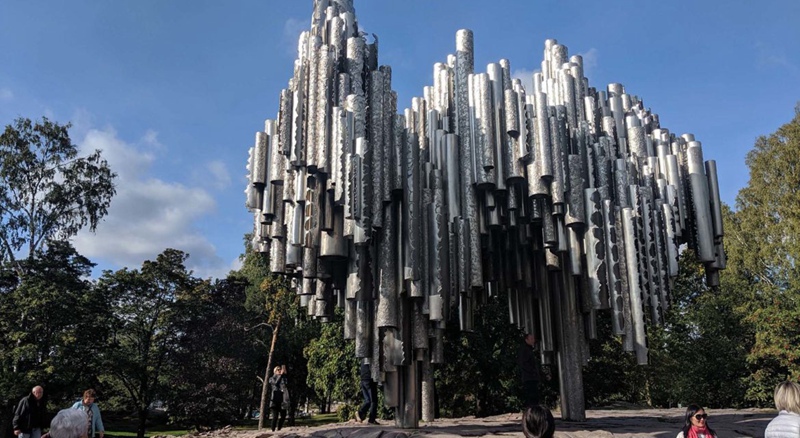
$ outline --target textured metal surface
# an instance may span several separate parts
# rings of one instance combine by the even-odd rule
[[[432,364],[445,362],[443,328],[457,314],[461,330],[472,331],[477,307],[489,297],[500,296],[508,303],[509,322],[541,337],[542,361],[560,367],[562,418],[583,419],[582,367],[588,360],[588,339],[597,337],[596,310],[611,309],[613,335],[621,336],[624,350],[635,352],[639,364],[648,362],[644,323],[658,323],[669,305],[670,289],[678,270],[678,247],[685,244],[706,267],[708,285],[717,285],[726,263],[716,162],[704,162],[700,143],[690,133],[678,136],[661,126],[659,117],[617,83],[590,88],[583,59],[555,40],[545,41],[541,71],[533,75],[533,88],[526,90],[519,79],[512,79],[509,60],[489,63],[485,72],[475,72],[473,33],[467,29],[456,32],[456,51],[433,66],[432,80],[400,115],[390,66],[379,66],[378,38],[359,31],[352,0],[315,0],[311,30],[300,34],[293,76],[281,92],[277,118],[266,122],[249,153],[246,205],[253,213],[253,249],[270,254],[270,271],[290,276],[309,317],[330,322],[334,304],[344,307],[344,338],[355,340],[356,356],[370,364],[373,378],[384,384],[387,406],[394,407],[398,425],[415,428],[420,417],[431,421]]]

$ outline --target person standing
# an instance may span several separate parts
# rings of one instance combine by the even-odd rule
[[[694,404],[690,404],[686,409],[684,425],[683,427],[676,437],[677,438],[717,438],[717,434],[708,424],[708,415],[701,406]]]
[[[764,438],[783,438],[787,437],[796,438],[800,437],[800,385],[794,382],[786,381],[777,385],[774,394],[774,400],[776,408],[779,412],[778,416],[773,419],[766,428]]]
[[[43,397],[44,393],[43,388],[37,385],[32,389],[31,394],[21,399],[17,405],[13,419],[12,425],[14,434],[20,438],[40,438],[42,434],[42,429],[47,425],[46,410],[46,403]]]
[[[272,431],[280,430],[284,423],[289,403],[289,394],[287,386],[288,382],[285,376],[286,372],[286,366],[275,366],[273,376],[268,380],[271,388],[270,407],[272,414],[272,418],[271,427]]]
[[[87,432],[88,438],[94,438],[97,433],[100,438],[104,438],[104,427],[99,408],[95,402],[96,394],[93,389],[87,389],[83,394],[82,400],[74,403],[71,408],[85,412],[87,416]]]
[[[520,376],[522,385],[523,399],[523,409],[530,408],[539,405],[540,401],[539,383],[540,381],[540,372],[534,349],[536,342],[536,338],[532,333],[528,333],[523,337],[518,350],[518,363],[520,370]]]
[[[378,424],[376,420],[377,408],[377,386],[373,380],[371,374],[371,368],[369,363],[363,363],[360,368],[360,387],[364,401],[361,407],[356,413],[356,420],[359,422],[363,422],[367,415],[367,411],[369,411],[368,424]]]

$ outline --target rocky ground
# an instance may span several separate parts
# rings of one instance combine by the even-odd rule
[[[430,424],[423,423],[419,428],[410,430],[397,428],[389,421],[381,421],[380,425],[359,424],[354,421],[314,427],[289,427],[276,432],[238,431],[226,429],[200,434],[197,438],[293,438],[297,437],[328,438],[402,438],[407,437],[444,438],[461,436],[486,438],[497,437],[521,437],[521,413],[512,413],[493,417],[479,418],[438,419]],[[587,420],[582,422],[560,421],[558,412],[554,412],[556,419],[556,438],[579,437],[640,437],[675,438],[682,424],[684,409],[608,409],[587,411]],[[716,430],[720,438],[743,437],[761,437],[768,422],[777,414],[773,411],[760,409],[709,409],[709,425]]]

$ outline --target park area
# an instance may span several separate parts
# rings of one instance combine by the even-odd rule
[[[377,426],[357,423],[353,421],[312,426],[298,426],[285,428],[277,432],[225,428],[199,434],[194,436],[206,438],[237,438],[298,437],[333,438],[355,437],[361,438],[422,437],[438,438],[461,437],[523,437],[520,412],[482,418],[468,417],[453,419],[438,419],[430,424],[423,424],[417,429],[402,429],[394,427],[393,421],[383,420]],[[682,425],[685,410],[681,408],[665,409],[649,409],[627,408],[621,406],[607,409],[587,410],[587,421],[577,422],[558,420],[560,414],[556,411],[556,438],[591,438],[630,437],[675,438]],[[710,418],[709,423],[721,437],[763,437],[766,426],[775,415],[774,411],[763,409],[718,409],[709,411]]]

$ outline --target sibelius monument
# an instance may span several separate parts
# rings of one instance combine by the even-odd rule
[[[344,307],[344,338],[354,340],[356,356],[371,365],[373,380],[383,383],[386,406],[394,408],[398,427],[417,428],[419,420],[434,421],[433,364],[443,363],[443,333],[446,324],[459,324],[461,330],[472,331],[474,308],[491,296],[507,296],[510,322],[538,336],[542,361],[559,367],[562,418],[585,420],[582,367],[589,358],[587,340],[596,337],[595,315],[600,310],[611,312],[613,332],[642,365],[648,362],[645,324],[660,324],[669,302],[672,279],[677,275],[679,247],[684,244],[704,263],[708,285],[717,285],[725,263],[721,209],[715,160],[704,161],[700,142],[691,134],[676,135],[659,125],[659,117],[620,84],[609,84],[604,90],[589,86],[580,56],[568,56],[567,46],[546,39],[540,73],[533,74],[533,89],[526,90],[519,79],[512,79],[508,59],[489,64],[485,73],[475,71],[471,30],[457,31],[455,53],[433,66],[433,83],[400,114],[390,66],[379,65],[378,43],[359,31],[352,0],[314,0],[311,28],[300,35],[293,76],[281,94],[277,118],[267,120],[250,151],[246,206],[254,213],[253,249],[269,254],[271,272],[289,276],[309,315],[325,321],[333,317],[335,306]]]

